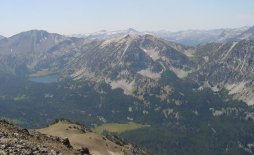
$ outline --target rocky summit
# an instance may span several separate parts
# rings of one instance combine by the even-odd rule
[[[42,134],[38,132],[30,132],[26,129],[24,129],[18,128],[4,120],[0,120],[0,153],[1,155],[10,154],[24,154],[22,155],[29,154],[37,155],[46,154],[52,155],[61,154],[73,154],[76,152],[72,149],[70,149],[70,145],[66,144],[66,140],[58,137],[49,136]]]
[[[69,155],[73,154],[82,155],[109,155],[117,154],[140,155],[151,155],[140,148],[135,147],[123,140],[115,136],[109,136],[104,137],[97,135],[90,130],[68,121],[64,120],[59,121],[46,128],[37,130],[30,130],[19,128],[15,126],[4,120],[0,120],[0,154],[3,155],[15,154],[22,155]],[[104,142],[106,146],[100,146]],[[77,138],[72,138],[76,136],[80,136]],[[92,144],[93,138],[96,138]],[[78,131],[80,135],[74,135],[77,134]],[[102,147],[106,147],[103,151]],[[84,139],[85,136],[88,139]]]

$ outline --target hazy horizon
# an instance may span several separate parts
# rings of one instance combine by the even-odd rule
[[[241,0],[212,0],[187,0],[183,1],[165,0],[156,1],[152,0],[141,0],[137,1],[133,0],[125,1],[114,0],[102,1],[96,0],[92,1],[82,0],[76,0],[72,1],[68,0],[58,0],[52,1],[48,0],[40,1],[28,0],[24,1],[14,0],[2,2],[0,8],[0,16],[2,20],[1,24],[0,35],[8,37],[24,31],[35,29],[45,30],[50,32],[68,35],[75,34],[79,34],[95,32],[102,30],[107,30],[109,31],[133,28],[139,31],[153,31],[166,30],[174,32],[188,30],[204,30],[224,28],[235,28],[254,25],[254,2],[251,0],[239,1]]]
[[[234,29],[248,27],[253,27],[254,25],[245,25],[247,26],[235,27],[223,27],[219,28],[203,29],[189,29],[177,30],[173,31],[165,29],[151,30],[145,30],[141,31],[132,27],[123,29],[119,29],[111,30],[102,29],[97,31],[85,32],[67,34],[54,32],[53,31],[49,31],[44,29],[37,29],[35,28],[22,31],[16,33],[11,35],[7,36],[0,34],[1,36],[6,37],[10,37],[20,33],[34,30],[43,31],[45,31],[49,33],[56,33],[62,35],[70,36],[75,35],[90,34],[98,32],[107,31],[107,32],[120,31],[124,30],[133,29],[139,32],[156,32],[163,31],[172,32],[172,33],[176,32],[193,31],[191,30],[196,31],[207,31],[211,30],[228,29]]]

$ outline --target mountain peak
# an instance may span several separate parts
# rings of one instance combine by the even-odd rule
[[[127,32],[132,33],[134,32],[135,33],[139,32],[133,28],[129,28],[127,31]]]
[[[38,30],[34,29],[34,30],[25,31],[15,35],[40,35],[38,34],[43,35],[48,35],[49,33],[47,31],[43,30]]]
[[[143,37],[142,36],[137,34],[128,34],[124,35],[124,37],[121,37],[124,39],[131,40],[139,38]]]
[[[18,54],[16,53],[18,53],[24,56],[25,57],[27,57],[28,56],[23,53],[45,52],[52,47],[61,42],[64,40],[68,39],[67,38],[61,35],[53,33],[48,33],[47,31],[41,30],[32,30],[28,31],[25,31],[5,39],[1,40],[0,45],[0,52],[4,53],[8,53],[10,52]]]

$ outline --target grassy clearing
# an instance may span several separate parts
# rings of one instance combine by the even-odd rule
[[[122,133],[124,132],[133,130],[141,128],[145,128],[150,127],[150,125],[146,125],[140,124],[133,122],[128,122],[130,123],[122,124],[114,123],[104,124],[97,127],[93,129],[93,131],[100,134],[104,132],[102,131],[105,131],[117,133]]]
[[[59,122],[50,126],[46,128],[35,130],[43,134],[65,138],[67,137],[70,141],[71,145],[75,148],[87,147],[92,155],[121,155],[130,154],[129,150],[123,146],[120,146],[109,140],[99,134],[91,132],[85,132],[81,131],[82,126],[75,124],[71,123],[67,121],[59,121]]]
[[[15,97],[14,96],[14,101],[18,101],[27,100],[29,98],[25,95],[19,95]]]

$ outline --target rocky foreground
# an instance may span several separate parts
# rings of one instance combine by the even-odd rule
[[[0,154],[3,155],[7,154],[36,155],[46,154],[50,155],[63,154],[86,154],[81,152],[77,150],[71,149],[70,143],[68,143],[68,139],[64,139],[57,137],[49,136],[42,134],[38,132],[31,133],[26,129],[20,129],[11,124],[6,121],[2,120],[0,120]]]
[[[96,134],[84,128],[77,128],[82,126],[77,125],[64,121],[64,124],[62,121],[52,125],[48,127],[51,129],[55,127],[63,124],[68,126],[69,125],[75,127],[75,131],[67,131],[65,128],[61,129],[61,132],[65,130],[69,133],[64,135],[72,136],[70,141],[69,138],[61,136],[52,136],[56,133],[60,133],[59,127],[51,134],[43,134],[35,130],[31,130],[23,129],[19,128],[8,122],[4,120],[0,120],[0,155],[7,155],[11,154],[18,155],[71,155],[77,154],[82,155],[108,155],[106,154],[115,155],[145,155],[149,154],[137,147],[133,147],[133,146],[114,136],[108,136],[104,137]],[[90,140],[84,141],[86,139],[82,139],[82,136],[88,138],[88,134]],[[80,138],[72,139],[74,135],[80,137]],[[95,138],[95,143],[92,143],[92,138]],[[82,143],[76,143],[77,139]],[[101,145],[105,143],[106,144],[103,148]],[[74,132],[71,135],[70,132]],[[94,134],[94,137],[90,136]],[[77,130],[79,132],[77,135]],[[90,147],[92,150],[91,152]]]

